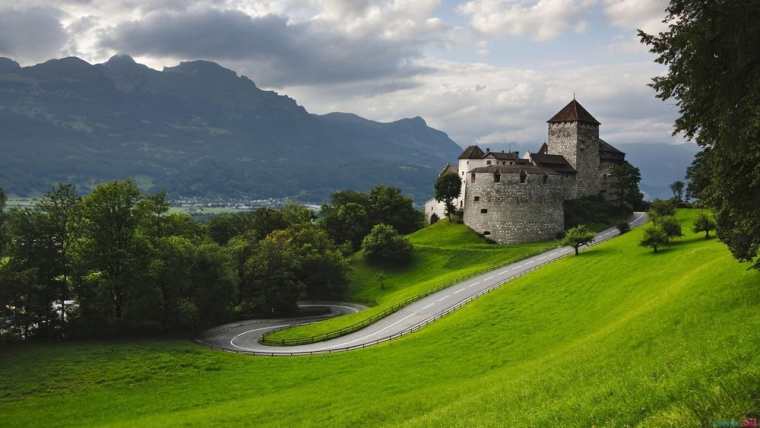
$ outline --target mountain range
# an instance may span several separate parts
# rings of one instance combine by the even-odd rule
[[[147,191],[166,190],[171,198],[191,197],[245,199],[292,198],[307,202],[322,202],[339,189],[365,190],[379,183],[399,187],[419,204],[431,196],[434,179],[444,164],[455,161],[462,149],[443,132],[433,129],[419,116],[384,124],[347,113],[311,114],[287,96],[258,88],[252,80],[210,61],[190,61],[158,71],[138,63],[126,55],[116,55],[103,64],[92,64],[75,57],[56,59],[25,68],[5,57],[0,60],[0,186],[13,195],[32,196],[48,190],[55,182],[74,183],[84,193],[100,181],[132,177]],[[692,145],[631,144],[618,146],[643,173],[642,190],[650,197],[668,197],[670,182],[681,179],[696,150]],[[490,145],[492,149],[537,150],[537,145]]]
[[[441,166],[457,157],[461,148],[443,132],[430,128],[419,116],[390,123],[379,123],[348,113],[311,114],[289,97],[258,88],[252,80],[210,61],[190,61],[158,71],[135,62],[131,57],[119,55],[102,64],[90,64],[74,56],[23,68],[10,59],[0,58],[0,186],[13,195],[33,195],[46,190],[55,182],[71,182],[85,192],[99,181],[133,176],[145,190],[166,190],[171,197],[292,198],[307,201],[322,201],[335,190],[347,188],[362,190],[381,183],[397,186],[420,201],[430,195],[433,181]]]

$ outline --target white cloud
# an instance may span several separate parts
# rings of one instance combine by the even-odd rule
[[[605,11],[612,23],[622,28],[633,30],[641,29],[649,33],[657,32],[665,30],[667,26],[661,22],[665,16],[665,9],[668,3],[663,0],[604,0],[604,5]]]
[[[567,103],[575,92],[580,102],[603,123],[601,136],[612,143],[649,142],[672,142],[670,134],[676,110],[654,98],[653,90],[647,86],[651,77],[661,72],[659,65],[648,62],[575,67],[570,70],[563,66],[550,69],[537,70],[494,66],[480,63],[459,63],[428,59],[424,65],[437,71],[414,79],[418,86],[365,96],[352,93],[357,88],[340,86],[325,88],[303,87],[286,89],[309,109],[321,113],[332,111],[351,111],[375,120],[388,121],[419,115],[425,118],[430,125],[446,132],[461,145],[501,142],[532,143],[540,144],[546,137],[546,120]]]
[[[459,12],[469,16],[471,25],[477,30],[483,33],[493,35],[511,35],[518,36],[525,35],[540,41],[553,39],[567,31],[585,31],[585,24],[581,18],[595,1],[593,0],[471,0],[459,7]]]

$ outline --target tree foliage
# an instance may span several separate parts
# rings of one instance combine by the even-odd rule
[[[679,203],[684,202],[684,193],[686,185],[683,181],[677,180],[670,185],[670,188],[673,194],[673,199]]]
[[[670,239],[683,236],[681,225],[679,221],[673,216],[667,216],[659,218],[657,225],[662,228],[662,229],[668,237]]]
[[[350,243],[352,250],[357,250],[361,245],[362,240],[370,231],[372,227],[378,224],[389,224],[405,235],[421,228],[424,219],[422,213],[415,209],[411,199],[403,195],[399,189],[386,186],[377,186],[368,193],[352,191],[343,191],[334,193],[329,204],[323,205],[320,214],[320,222],[326,229],[333,240],[339,244]]]
[[[657,57],[656,61],[667,66],[668,74],[654,78],[652,85],[661,99],[676,101],[680,114],[675,123],[675,131],[697,142],[704,149],[689,171],[690,191],[715,211],[718,235],[737,259],[744,261],[756,259],[760,248],[760,171],[760,84],[760,28],[756,21],[760,13],[760,3],[753,1],[716,0],[712,1],[686,0],[671,0],[667,10],[668,31],[658,34],[639,33],[641,39]]]
[[[446,214],[451,220],[451,217],[457,208],[453,205],[453,201],[460,196],[461,190],[461,179],[458,174],[450,173],[439,176],[435,184],[435,199],[439,202],[443,201],[446,208]]]
[[[625,207],[632,211],[637,209],[642,205],[643,195],[640,191],[639,186],[641,179],[640,170],[627,162],[623,163],[612,167],[610,174],[613,179],[613,189],[618,205]]]
[[[674,216],[676,211],[676,206],[673,200],[662,200],[658,199],[651,202],[648,214],[652,221],[657,224],[661,218],[665,217]]]
[[[576,257],[579,253],[579,249],[581,246],[588,245],[593,241],[594,233],[588,229],[585,225],[579,225],[566,231],[565,235],[562,241],[562,245],[573,247]]]
[[[667,233],[663,229],[663,228],[657,225],[652,225],[644,230],[643,237],[640,244],[646,247],[652,248],[656,254],[660,248],[668,244],[670,240]]]
[[[411,259],[412,251],[412,244],[397,232],[392,226],[383,224],[373,226],[372,230],[363,240],[362,247],[364,254],[368,261],[376,263],[380,263],[401,264],[406,263]]]
[[[710,232],[716,229],[716,224],[714,219],[710,216],[703,212],[695,219],[693,227],[693,231],[696,233],[705,232],[705,239],[709,239]]]

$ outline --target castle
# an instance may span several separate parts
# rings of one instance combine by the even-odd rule
[[[574,99],[548,121],[548,141],[535,153],[527,153],[521,158],[517,152],[501,152],[483,151],[477,146],[468,146],[458,158],[458,167],[447,165],[440,174],[458,174],[462,181],[460,197],[453,202],[462,213],[464,223],[479,234],[499,243],[515,243],[554,239],[564,231],[564,201],[590,195],[602,195],[609,200],[614,199],[613,180],[610,173],[613,166],[625,162],[625,154],[599,138],[599,122],[579,103]],[[426,220],[432,223],[445,216],[445,204],[432,199],[425,204]]]

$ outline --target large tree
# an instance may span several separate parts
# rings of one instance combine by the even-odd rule
[[[146,265],[146,243],[137,232],[145,211],[138,204],[143,197],[134,181],[115,181],[98,185],[92,193],[82,199],[82,222],[79,230],[81,237],[79,242],[81,261],[91,273],[90,277],[94,279],[98,288],[102,288],[109,296],[111,313],[116,320],[122,320],[129,300],[138,285],[142,283],[139,278],[144,272]]]
[[[676,101],[680,114],[675,123],[675,131],[695,141],[705,149],[699,161],[700,176],[708,177],[706,188],[698,189],[705,202],[715,210],[719,238],[726,243],[736,258],[745,261],[756,260],[760,246],[760,169],[760,81],[760,25],[756,25],[760,12],[760,2],[727,0],[670,0],[665,21],[669,24],[668,30],[659,34],[639,33],[642,40],[657,57],[656,61],[668,67],[668,74],[654,78],[652,85],[661,99]],[[755,265],[760,268],[760,260]]]

